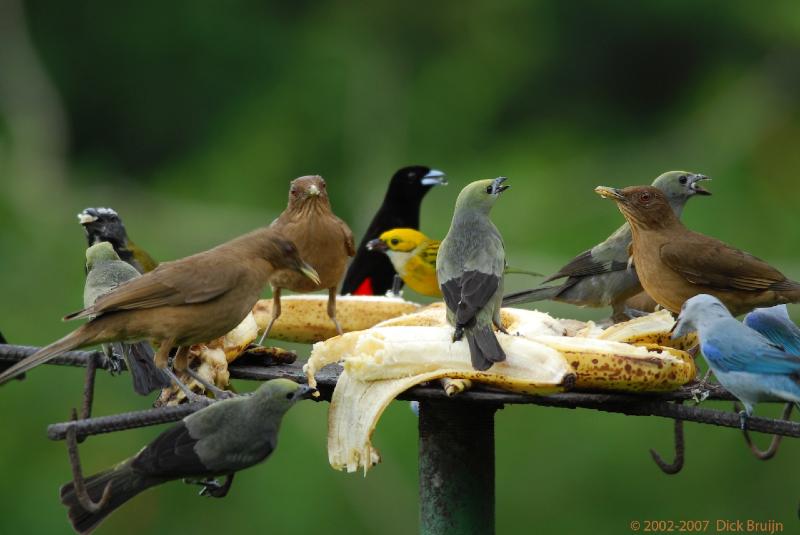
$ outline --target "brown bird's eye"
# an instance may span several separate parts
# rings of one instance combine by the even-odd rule
[[[291,195],[296,196],[297,196],[298,192],[298,190],[294,188],[293,187],[290,191]]]
[[[651,194],[647,192],[644,192],[640,194],[639,198],[640,202],[645,203],[649,202],[651,198]]]
[[[679,183],[683,185],[684,185],[687,183],[688,179],[689,178],[685,175],[684,175],[679,178]]]

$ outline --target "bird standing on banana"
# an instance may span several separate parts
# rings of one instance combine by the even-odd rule
[[[472,364],[476,370],[487,370],[493,363],[505,360],[506,356],[494,333],[493,326],[503,331],[500,319],[500,309],[503,292],[503,274],[506,263],[504,245],[501,235],[489,217],[490,211],[500,194],[508,188],[505,176],[490,180],[480,180],[467,185],[460,193],[457,199],[450,228],[440,247],[437,259],[437,275],[447,309],[447,321],[455,328],[453,340],[457,341],[465,336],[469,346]]]
[[[629,320],[626,310],[626,301],[643,291],[635,270],[629,266],[629,251],[632,240],[631,226],[626,222],[604,241],[577,256],[555,274],[544,280],[541,285],[560,279],[567,278],[561,285],[544,286],[507,295],[502,302],[504,306],[547,300],[564,302],[580,306],[597,307],[612,306],[612,320],[616,322]],[[704,175],[682,171],[669,171],[656,178],[652,185],[664,192],[675,215],[679,218],[687,201],[695,195],[711,195],[699,182],[711,180]],[[649,307],[638,298],[635,306],[643,310]]]
[[[122,260],[133,266],[140,273],[145,273],[153,270],[158,264],[147,252],[128,238],[127,232],[117,212],[110,208],[87,208],[77,215],[78,219],[83,227],[89,247],[100,242],[109,242]]]
[[[324,178],[317,175],[299,177],[291,182],[287,207],[270,227],[293,241],[302,258],[312,266],[319,275],[319,280],[313,281],[293,270],[276,270],[269,279],[273,294],[272,317],[258,344],[262,344],[281,313],[281,293],[283,289],[304,293],[325,289],[329,290],[327,313],[334,324],[338,333],[342,335],[342,329],[336,317],[336,303],[337,289],[347,266],[347,260],[355,254],[354,238],[350,228],[332,212]]]
[[[111,291],[122,283],[140,276],[139,272],[131,265],[121,260],[109,242],[102,241],[86,249],[86,263],[87,275],[84,289],[83,300],[85,308],[91,307],[97,299]],[[116,342],[102,345],[105,353],[113,363],[121,356],[125,360],[132,379],[134,390],[141,396],[170,386],[171,378],[165,371],[156,367],[154,360],[154,351],[146,341],[128,344]]]
[[[284,379],[274,379],[263,384],[252,395],[240,396],[217,402],[185,418],[162,433],[134,456],[108,470],[87,478],[85,482],[86,492],[93,501],[99,502],[106,487],[110,485],[109,501],[97,512],[86,511],[80,504],[73,482],[66,484],[60,488],[61,502],[67,507],[70,521],[76,531],[82,534],[90,533],[112,512],[140,493],[151,487],[182,478],[196,479],[204,487],[201,495],[220,498],[225,496],[229,490],[235,473],[265,461],[276,448],[280,424],[285,413],[297,402],[313,393],[315,389]],[[226,476],[226,481],[222,486],[212,478]]]
[[[373,218],[358,247],[356,255],[348,269],[342,285],[341,294],[366,295],[383,295],[394,287],[395,273],[389,260],[377,252],[370,251],[366,246],[370,241],[380,237],[383,232],[396,228],[419,229],[420,208],[423,198],[433,187],[448,184],[442,171],[422,166],[408,166],[400,169],[393,175],[381,206]]]
[[[674,313],[678,313],[685,301],[698,294],[710,294],[721,300],[734,316],[750,311],[754,308],[800,301],[800,284],[791,280],[766,262],[715,239],[689,230],[681,222],[670,207],[667,197],[659,189],[649,186],[628,187],[623,190],[599,186],[595,191],[603,197],[613,199],[630,224],[632,231],[632,254],[637,273],[644,289],[657,303]]]
[[[775,398],[800,404],[800,384],[797,379],[800,369],[800,358],[786,353],[783,348],[773,343],[759,333],[736,320],[720,300],[708,294],[698,294],[684,303],[674,328],[672,338],[676,339],[696,331],[700,340],[700,349],[718,381],[744,404],[745,410],[740,413],[742,430],[746,428],[746,420],[752,413],[756,403]]]
[[[0,374],[0,385],[66,351],[101,343],[150,341],[158,344],[159,348],[155,356],[156,365],[163,369],[167,367],[170,350],[176,346],[175,368],[191,374],[187,361],[189,346],[222,336],[238,325],[249,314],[275,270],[286,269],[297,271],[317,284],[319,279],[314,269],[302,260],[294,244],[273,228],[262,228],[231,240],[212,249],[175,261],[162,263],[154,270],[124,283],[97,299],[93,305],[69,315],[65,319],[93,318],[88,322],[59,340],[43,348]]]

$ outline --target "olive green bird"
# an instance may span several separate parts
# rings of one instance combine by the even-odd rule
[[[643,291],[636,272],[629,264],[632,236],[630,225],[626,222],[605,240],[577,256],[555,274],[544,280],[541,285],[560,279],[567,279],[559,285],[543,286],[506,295],[503,300],[503,306],[515,305],[545,300],[560,301],[580,306],[597,307],[611,306],[614,321],[628,320],[627,300]],[[665,193],[675,214],[680,217],[687,201],[695,195],[711,195],[698,183],[710,179],[704,175],[681,171],[669,171],[657,177],[652,185]]]
[[[140,276],[136,268],[121,259],[110,242],[100,242],[86,249],[86,264],[87,274],[83,295],[85,309],[92,306],[98,298],[108,293],[122,283]],[[141,395],[146,395],[154,391],[170,386],[171,382],[170,376],[154,364],[154,350],[146,341],[134,343],[113,342],[102,346],[105,353],[113,363],[119,362],[120,355],[124,359],[131,374],[134,390]]]
[[[487,370],[493,363],[505,360],[506,356],[494,333],[493,326],[504,332],[500,320],[500,309],[503,292],[503,274],[506,263],[503,239],[489,217],[490,211],[500,194],[510,186],[504,185],[505,176],[494,179],[480,180],[467,185],[458,196],[450,228],[440,247],[437,257],[437,275],[447,309],[447,321],[455,328],[453,342],[466,337],[470,352],[472,365],[476,370]]]

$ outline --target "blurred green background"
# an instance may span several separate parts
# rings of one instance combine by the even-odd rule
[[[648,183],[664,170],[683,169],[711,175],[714,197],[692,200],[683,217],[690,227],[721,238],[766,259],[797,280],[800,276],[797,169],[800,165],[800,14],[794,1],[563,2],[558,0],[365,3],[345,0],[208,2],[0,1],[0,329],[14,343],[41,345],[69,330],[58,318],[81,305],[85,241],[75,215],[86,206],[112,206],[120,212],[133,239],[161,260],[183,257],[272,220],[284,206],[289,179],[316,172],[327,178],[335,210],[360,236],[380,201],[391,173],[401,166],[420,163],[447,171],[451,186],[434,190],[423,203],[422,230],[439,238],[446,232],[453,202],[461,186],[473,179],[506,175],[513,187],[493,215],[504,236],[511,264],[548,273],[609,234],[623,220],[612,204],[596,197],[591,188]],[[796,441],[787,440],[777,458],[765,464],[752,458],[737,431],[687,424],[687,462],[682,474],[667,477],[649,460],[649,446],[671,457],[672,423],[666,420],[530,407],[508,407],[497,415],[497,520],[499,533],[628,533],[631,520],[775,519],[795,531],[800,490],[796,475],[800,452]],[[417,528],[416,421],[405,402],[391,405],[374,436],[385,461],[366,477],[331,471],[326,456],[326,405],[308,402],[288,414],[277,453],[266,464],[241,474],[227,500],[197,498],[195,488],[174,483],[149,491],[112,516],[99,533],[413,533]],[[4,429],[0,435],[0,533],[69,533],[66,515],[57,498],[57,487],[70,477],[64,444],[46,440],[45,425],[65,418],[79,399],[83,375],[80,370],[44,367],[0,390]],[[91,438],[82,447],[85,471],[94,472],[131,455],[161,430],[154,428]],[[147,407],[150,401],[133,395],[127,378],[99,377],[97,415]],[[566,317],[603,318],[608,312],[542,303],[540,308]],[[511,275],[506,286],[515,290],[537,281]],[[777,407],[763,406],[759,414],[777,414]]]

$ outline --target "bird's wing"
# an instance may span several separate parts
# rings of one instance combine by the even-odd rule
[[[800,373],[800,357],[793,356],[786,353],[777,346],[765,340],[761,343],[751,344],[731,344],[729,340],[707,340],[701,344],[701,350],[707,359],[723,372],[744,372],[762,374],[789,375]]]
[[[667,242],[660,248],[660,259],[669,267],[691,283],[707,286],[721,290],[763,291],[769,289],[782,289],[791,287],[792,283],[779,271],[756,257],[727,245],[722,242],[699,235],[700,239],[696,238],[678,242]]]
[[[417,255],[424,264],[435,270],[436,268],[436,262],[440,245],[440,241],[436,240],[430,240],[423,246]]]
[[[355,256],[356,252],[354,237],[352,232],[348,225],[342,220],[338,217],[334,215],[333,218],[339,227],[344,237],[346,255],[347,254],[349,258]]]
[[[203,253],[179,261],[162,263],[153,271],[124,283],[111,292],[100,297],[95,301],[94,305],[76,313],[68,315],[64,319],[74,319],[119,310],[141,309],[162,306],[174,306],[207,302],[225,293],[235,286],[241,277],[243,268],[234,262]]]
[[[563,267],[555,274],[542,281],[542,284],[565,277],[579,277],[597,275],[605,273],[627,269],[627,262],[623,261],[619,261],[612,258],[599,258],[593,255],[591,250],[587,250],[574,258],[568,264]]]
[[[466,325],[472,322],[477,314],[489,301],[498,289],[500,282],[500,276],[474,270],[465,272],[459,277],[448,280],[441,284],[442,293],[446,304],[449,309],[455,312],[455,317],[457,325]]]
[[[138,473],[162,477],[174,478],[205,474],[209,471],[197,454],[194,448],[198,440],[190,435],[187,425],[181,421],[160,434],[157,438],[138,453],[133,462],[132,469]]]
[[[800,356],[800,330],[789,318],[774,311],[775,307],[765,309],[757,309],[748,314],[744,320],[745,325],[755,330],[765,337],[773,343],[780,346],[787,352],[791,354]],[[785,305],[778,305],[785,311]]]

